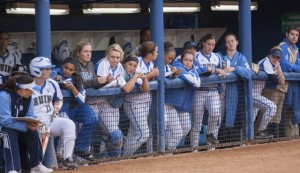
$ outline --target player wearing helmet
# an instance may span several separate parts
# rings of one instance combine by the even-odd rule
[[[57,117],[54,118],[52,123],[50,124],[51,117],[54,111],[57,114],[62,106],[62,102],[63,96],[57,82],[49,78],[51,73],[51,69],[56,66],[52,65],[49,59],[45,57],[37,57],[32,59],[29,65],[31,75],[34,76],[35,82],[37,85],[41,87],[41,91],[34,91],[32,96],[34,103],[34,112],[37,116],[37,118],[41,121],[48,127],[51,125],[50,134],[54,136],[63,136],[64,152],[64,160],[63,165],[68,168],[73,169],[79,166],[74,162],[73,163],[72,155],[75,143],[76,134],[75,131],[75,126],[74,122],[69,119]]]

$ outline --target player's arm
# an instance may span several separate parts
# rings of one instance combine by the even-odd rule
[[[277,76],[276,76],[278,84],[283,85],[285,84],[285,78],[282,71],[280,64],[277,60],[275,63],[275,67],[277,71]]]
[[[159,75],[159,71],[157,66],[156,69],[155,67],[152,71],[145,75],[148,81],[151,81],[152,80]]]
[[[121,87],[124,92],[127,93],[128,93],[134,89],[132,88],[134,88],[138,78],[144,76],[144,74],[142,73],[137,73],[135,74],[134,74],[132,78],[128,81],[127,80],[126,84]]]
[[[149,82],[148,82],[147,78],[143,75],[142,77],[137,79],[138,80],[142,80],[142,85],[139,87],[142,92],[149,92],[150,90]]]
[[[2,103],[5,103],[0,106],[1,117],[0,115],[0,126],[9,128],[24,132],[28,131],[27,130],[27,123],[25,122],[19,121],[15,121],[12,119],[11,106],[11,99],[8,93],[2,92],[0,94],[0,101],[1,99]]]
[[[243,56],[244,57],[240,57],[242,58],[241,63],[236,66],[235,69],[236,74],[237,74],[241,77],[245,79],[249,79],[252,78],[252,72],[248,63],[245,57]]]

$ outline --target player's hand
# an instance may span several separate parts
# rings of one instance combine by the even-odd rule
[[[176,67],[172,67],[171,70],[172,74],[176,73],[177,69]]]
[[[109,83],[113,81],[114,79],[114,78],[110,73],[107,77],[107,83]]]
[[[97,77],[99,84],[103,84],[107,82],[107,77],[103,77],[99,76]]]
[[[152,76],[153,77],[157,77],[159,75],[159,71],[157,66],[156,68],[155,68],[150,72]]]
[[[61,81],[62,77],[61,75],[57,75],[55,78],[55,81]]]
[[[134,78],[138,79],[136,78],[142,78],[144,74],[142,73],[135,73],[133,77]]]
[[[226,74],[225,70],[222,69],[218,69],[217,72],[222,78],[225,78]]]
[[[71,91],[75,86],[70,82],[66,82],[66,85],[65,83],[64,88],[66,88],[66,89]]]
[[[177,69],[175,73],[173,74],[173,78],[176,78],[181,74],[182,70],[183,69]]]
[[[28,122],[27,124],[27,128],[32,131],[34,131],[38,129],[39,128],[39,124],[37,123],[32,122]]]
[[[227,67],[222,69],[226,71],[224,72],[231,72],[235,71],[235,67]]]
[[[210,67],[208,67],[208,71],[212,74],[216,73],[215,72],[215,69]]]
[[[280,62],[279,61],[275,61],[274,65],[276,69],[280,68]]]

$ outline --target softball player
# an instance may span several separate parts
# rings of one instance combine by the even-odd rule
[[[3,141],[3,153],[5,161],[5,173],[16,173],[21,170],[21,162],[20,153],[23,152],[23,148],[25,149],[27,154],[29,157],[28,165],[22,165],[30,168],[32,173],[49,173],[54,171],[46,167],[41,163],[43,158],[41,147],[41,145],[37,131],[39,124],[35,122],[29,122],[17,121],[13,120],[13,117],[25,117],[29,118],[36,119],[36,115],[34,114],[33,107],[34,101],[31,99],[32,91],[39,88],[35,86],[34,79],[30,75],[26,74],[21,74],[10,78],[4,87],[0,92],[0,98],[2,102],[0,109],[1,116],[0,125],[0,137]]]
[[[15,64],[21,64],[17,54],[11,50],[7,49],[9,41],[9,36],[7,32],[0,32],[0,84],[4,84],[10,76],[12,68]]]
[[[193,116],[194,120],[191,132],[191,146],[194,147],[198,146],[199,140],[199,133],[201,129],[205,108],[208,109],[209,115],[208,119],[207,140],[207,144],[218,144],[218,132],[221,123],[220,102],[218,90],[218,84],[208,84],[206,85],[202,85],[197,91],[196,89],[195,98],[193,104]],[[216,53],[212,52],[215,46],[215,38],[211,33],[206,35],[201,38],[202,48],[195,56],[196,61],[199,63],[198,69],[205,69],[202,67],[206,67],[206,71],[201,74],[210,75],[216,73],[222,75],[220,76],[224,77],[226,72],[218,67],[221,67],[220,57]]]
[[[170,150],[176,149],[176,147],[180,141],[183,136],[183,134],[179,118],[176,110],[172,104],[167,103],[166,102],[164,106],[165,114],[165,119],[166,139],[167,149]],[[165,42],[164,47],[164,53],[165,73],[165,77],[168,78],[173,78],[171,77],[177,78],[182,71],[181,69],[177,69],[176,67],[171,65],[171,62],[175,59],[176,53],[175,49],[174,49],[172,44],[168,42]],[[170,94],[165,94],[165,99],[167,99],[170,97],[174,98],[173,97],[168,95],[171,95],[175,93],[168,93]],[[175,92],[177,91],[172,91]]]
[[[253,90],[252,88],[253,96],[253,101],[254,107],[261,110],[263,115],[262,114],[262,119],[259,127],[258,132],[255,137],[259,139],[266,138],[272,138],[273,136],[266,131],[267,126],[273,117],[275,116],[277,108],[276,104],[265,97],[261,95],[263,88],[265,87],[266,81],[262,81],[254,80],[253,83]],[[276,46],[270,50],[270,55],[260,61],[259,60],[258,66],[259,64],[259,69],[267,73],[272,82],[273,83],[267,82],[267,85],[273,85],[275,88],[278,83],[283,85],[285,81],[279,62],[282,55],[282,50],[280,47]],[[254,116],[256,117],[257,112],[255,112]]]
[[[51,118],[54,112],[58,113],[62,106],[62,102],[63,96],[57,82],[49,78],[51,73],[51,69],[56,66],[52,65],[49,59],[45,57],[37,57],[32,59],[29,65],[31,75],[34,76],[35,82],[37,85],[41,87],[41,91],[33,91],[32,98],[34,102],[34,112],[39,120],[44,123],[46,127],[49,127]],[[55,117],[51,125],[50,134],[54,136],[63,136],[64,152],[64,159],[63,166],[73,169],[79,166],[73,161],[72,156],[75,143],[76,134],[75,129],[75,125],[73,121],[65,118]]]
[[[76,155],[88,160],[93,160],[94,158],[93,154],[90,151],[90,147],[92,139],[92,134],[98,124],[99,120],[98,113],[97,115],[98,106],[94,98],[90,97],[86,97],[86,104],[80,106],[84,106],[83,108],[79,108],[79,110],[75,112],[73,117],[76,122],[81,122],[82,124],[79,134],[78,134],[75,146],[75,153]],[[73,56],[79,68],[77,69],[76,73],[80,73],[83,80],[84,89],[89,88],[93,88],[97,89],[103,87],[107,81],[107,77],[98,77],[96,76],[94,64],[91,61],[92,45],[88,42],[79,42],[76,46],[72,53]]]
[[[226,54],[224,55],[219,54],[222,58],[222,67],[225,71],[226,73],[233,72],[244,79],[249,79],[252,77],[252,73],[248,63],[246,57],[237,50],[238,42],[237,36],[235,34],[231,33],[227,33],[224,37],[224,42],[226,50]],[[223,86],[225,89],[225,93],[221,93],[220,95],[221,103],[221,110],[222,120],[225,115],[225,108],[226,110],[226,127],[233,127],[238,104],[238,88],[237,83],[230,83],[226,85],[225,82]],[[225,96],[224,98],[225,94],[226,92],[226,98]],[[224,106],[227,105],[226,107]]]
[[[127,89],[132,90],[136,86],[144,93],[137,93],[127,94],[125,97],[124,110],[130,122],[128,131],[126,139],[124,145],[124,151],[123,155],[126,156],[132,155],[142,144],[146,142],[149,136],[149,128],[147,123],[147,119],[149,112],[150,102],[137,102],[136,100],[141,98],[145,93],[149,92],[149,84],[147,79],[143,73],[135,73],[138,63],[138,58],[134,55],[130,55],[123,59],[123,66],[125,70],[125,74],[126,86],[130,88]]]
[[[86,149],[87,151],[91,140],[91,134],[87,128],[86,130],[86,126],[90,123],[85,121],[87,120],[81,117],[87,116],[92,113],[96,114],[85,101],[86,96],[85,93],[86,92],[83,86],[83,80],[80,74],[75,72],[80,68],[74,58],[69,57],[64,60],[61,68],[57,68],[56,71],[57,76],[55,78],[56,81],[58,81],[61,88],[69,90],[73,94],[74,98],[64,99],[64,103],[60,111],[61,118],[65,116],[71,119],[75,122],[81,123],[81,127],[78,132],[75,144],[75,148],[79,148],[82,143],[87,144]],[[93,158],[89,158],[89,154],[85,157],[81,155],[84,159],[93,160]]]
[[[176,149],[177,146],[181,139],[185,137],[189,132],[191,130],[191,126],[190,113],[192,109],[192,105],[194,98],[195,88],[200,87],[200,78],[198,74],[193,65],[194,61],[194,54],[188,51],[184,51],[181,57],[181,62],[176,63],[176,68],[182,70],[178,77],[186,82],[189,86],[179,93],[178,90],[173,90],[171,89],[166,91],[166,105],[165,107],[167,135],[167,149]]]
[[[138,57],[139,62],[136,71],[137,73],[141,73],[145,74],[146,77],[149,82],[159,75],[159,71],[157,67],[155,69],[153,61],[157,59],[158,53],[158,48],[156,44],[154,42],[150,41],[146,41],[141,45],[140,50],[140,57]],[[153,151],[153,138],[151,122],[152,121],[150,116],[148,116],[148,120],[149,132],[150,132],[149,137],[147,141],[147,152],[152,153]],[[150,109],[151,102],[152,98],[151,99],[151,94],[150,92],[148,93],[142,93],[144,94],[139,96],[141,97],[136,98],[135,102],[141,102],[139,103],[145,102],[149,102],[149,108],[145,108],[144,111],[148,112]],[[146,121],[145,123],[144,121],[143,125],[147,125]]]
[[[123,143],[123,135],[119,127],[119,121],[120,117],[119,112],[119,106],[114,107],[109,103],[107,98],[102,97],[96,99],[98,107],[97,106],[98,111],[97,111],[100,118],[100,125],[102,132],[104,136],[104,141],[107,147],[108,151],[108,157],[117,157],[121,155],[121,151]],[[121,47],[117,44],[110,45],[106,53],[105,58],[98,61],[95,67],[97,76],[103,77],[107,78],[107,84],[103,87],[114,87],[118,86],[126,92],[123,87],[126,83],[124,76],[124,70],[120,62],[122,60],[124,53]]]

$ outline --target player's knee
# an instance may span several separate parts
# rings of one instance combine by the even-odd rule
[[[117,130],[111,133],[111,141],[113,146],[122,146],[123,139],[123,135],[121,131],[119,130]]]
[[[141,134],[141,139],[140,137],[139,141],[144,142],[146,142],[150,135],[149,129],[144,129],[146,130],[143,130]]]

